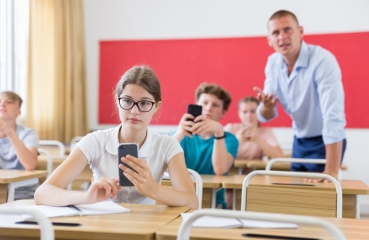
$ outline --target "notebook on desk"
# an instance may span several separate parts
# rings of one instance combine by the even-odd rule
[[[264,221],[244,219],[229,218],[223,217],[204,216],[199,218],[193,223],[192,227],[205,228],[271,228],[275,229],[278,228],[287,228],[289,229],[294,228],[298,228],[298,225],[293,223],[286,223],[278,222]],[[183,219],[189,218],[192,213],[182,213],[181,215]]]
[[[130,212],[130,210],[110,201],[103,201],[105,202],[100,202],[92,204],[72,205],[67,206],[63,207],[58,207],[42,205],[16,206],[18,207],[32,209],[39,211],[47,217],[51,218],[54,217],[80,216],[93,215],[110,214],[123,213]],[[32,216],[25,214],[21,214],[22,218],[25,220],[32,219]]]

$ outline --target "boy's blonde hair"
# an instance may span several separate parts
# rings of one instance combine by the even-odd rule
[[[17,94],[15,92],[9,91],[4,91],[0,93],[0,95],[4,95],[6,96],[13,101],[15,101],[19,103],[19,107],[20,109],[23,101],[21,97]]]

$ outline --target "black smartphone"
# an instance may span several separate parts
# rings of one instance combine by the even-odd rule
[[[194,119],[188,119],[192,121],[196,118],[196,117],[201,115],[202,113],[202,106],[200,105],[193,104],[189,104],[188,107],[187,113],[188,113],[194,116]]]
[[[122,164],[127,167],[135,171],[133,168],[126,164],[121,161],[122,156],[123,157],[126,157],[126,155],[130,155],[135,157],[138,158],[138,153],[139,147],[137,143],[122,143],[118,145],[118,165],[119,167],[119,164]],[[119,173],[119,182],[120,186],[126,187],[127,186],[134,186],[132,182],[128,179],[126,177],[123,173],[123,170],[122,170],[118,167]]]

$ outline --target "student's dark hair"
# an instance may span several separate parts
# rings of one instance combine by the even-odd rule
[[[258,106],[259,104],[259,103],[258,99],[252,96],[247,96],[243,98],[239,101],[238,106],[239,109],[240,107],[240,106],[242,103],[253,102],[257,104]]]
[[[276,12],[272,14],[272,15],[269,19],[268,23],[272,20],[279,19],[286,16],[291,16],[296,22],[298,27],[299,25],[299,23],[297,18],[295,14],[289,11],[285,10],[280,10]]]
[[[129,84],[133,84],[138,85],[142,87],[149,93],[154,97],[155,102],[157,102],[161,101],[161,93],[160,84],[157,77],[153,71],[150,67],[143,65],[139,65],[141,66],[134,66],[130,69],[124,73],[119,82],[117,83],[115,91],[115,95],[119,96],[122,92],[125,86]]]
[[[209,94],[214,95],[223,101],[223,110],[228,110],[229,106],[231,102],[231,98],[229,93],[225,89],[218,85],[213,83],[212,84],[202,83],[196,90],[195,96],[196,98],[196,102],[198,101],[202,93],[203,94]]]
[[[4,95],[6,96],[13,101],[15,101],[19,103],[19,107],[20,109],[23,101],[21,97],[17,94],[15,92],[9,91],[4,91],[0,93],[0,95]]]

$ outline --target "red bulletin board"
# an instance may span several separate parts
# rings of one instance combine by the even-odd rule
[[[162,89],[163,107],[159,118],[151,123],[159,125],[177,125],[182,116],[186,111],[188,103],[195,103],[194,91],[201,82],[216,83],[222,86],[230,92],[232,97],[232,102],[228,111],[221,120],[223,124],[230,122],[238,122],[237,111],[237,102],[243,97],[249,95],[257,95],[252,91],[253,86],[263,87],[264,77],[264,70],[267,58],[274,50],[267,45],[266,37],[245,37],[243,38],[191,39],[171,40],[134,40],[100,41],[99,103],[98,118],[99,124],[113,124],[119,122],[112,96],[116,84],[124,72],[134,65],[145,64],[153,68],[160,80]],[[322,46],[332,52],[336,57],[340,65],[345,93],[345,107],[347,127],[352,128],[369,128],[369,104],[367,104],[366,92],[369,88],[369,69],[368,65],[369,53],[369,32],[354,33],[309,35],[304,36],[304,40],[308,43]],[[291,120],[280,108],[279,117],[265,125],[291,127]]]

